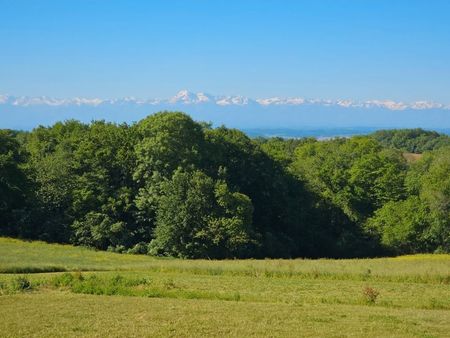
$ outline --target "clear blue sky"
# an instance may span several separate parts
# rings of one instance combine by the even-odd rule
[[[167,97],[184,88],[216,94],[240,94],[252,97],[285,96],[299,96],[316,98],[389,99],[411,101],[424,99],[450,104],[450,1],[378,0],[288,1],[253,0],[232,1],[196,0],[163,1],[65,0],[0,0],[0,92],[15,95],[70,97],[78,96],[110,98],[127,96],[148,97]]]

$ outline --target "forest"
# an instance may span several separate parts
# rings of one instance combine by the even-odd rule
[[[0,236],[5,236],[72,244],[117,252],[188,258],[224,259],[228,258],[369,257],[417,253],[450,252],[450,136],[419,129],[378,131],[370,135],[319,141],[315,139],[250,138],[241,131],[194,121],[182,112],[159,112],[131,125],[96,121],[86,124],[73,120],[57,123],[49,127],[39,127],[29,132],[0,129]]]

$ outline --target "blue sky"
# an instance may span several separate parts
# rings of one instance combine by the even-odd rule
[[[251,97],[298,96],[313,98],[390,99],[401,101],[430,100],[450,104],[450,1],[379,0],[289,1],[254,0],[231,1],[210,0],[184,1],[44,0],[0,0],[0,94],[65,97],[81,96],[110,98],[129,96],[144,97],[167,97],[184,88],[216,94],[231,95],[239,94]]]

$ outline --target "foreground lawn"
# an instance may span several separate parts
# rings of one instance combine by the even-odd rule
[[[285,336],[450,337],[450,255],[424,255],[377,259],[345,260],[235,260],[222,261],[161,259],[144,256],[114,254],[67,246],[0,238],[0,336],[12,337],[91,336],[95,337],[192,336]]]
[[[81,295],[59,292],[48,292],[33,294],[20,294],[1,298],[0,314],[3,318],[0,322],[0,331],[4,337],[53,337],[76,336],[111,337],[131,337],[178,336],[185,337],[218,336],[238,336],[242,337],[263,336],[297,337],[301,336],[370,337],[448,337],[449,329],[449,312],[407,309],[386,309],[382,307],[312,305],[296,306],[276,303],[265,304],[250,302],[234,302],[207,300],[151,299],[117,296],[99,296]]]

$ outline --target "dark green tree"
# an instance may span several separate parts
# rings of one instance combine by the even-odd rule
[[[308,195],[302,183],[294,178],[279,161],[261,149],[258,143],[251,139],[242,132],[237,130],[222,127],[205,131],[207,149],[203,167],[211,177],[216,177],[219,168],[224,168],[226,180],[231,188],[250,197],[254,208],[253,223],[256,231],[262,235],[263,246],[260,255],[267,257],[288,257],[309,254],[308,249],[311,245],[306,234],[308,227],[311,227],[309,216],[311,206]]]
[[[435,131],[429,131],[418,128],[416,129],[406,129],[382,130],[375,132],[370,136],[377,140],[384,146],[400,150],[405,152],[420,153],[437,149],[441,147],[448,146],[450,145],[450,136],[439,133]]]
[[[431,222],[429,211],[418,197],[414,196],[402,201],[391,201],[375,212],[374,216],[368,220],[365,226],[369,232],[379,238],[381,244],[391,252],[397,254],[404,254],[424,252],[429,252],[433,244],[428,232]]]
[[[136,161],[133,177],[139,190],[135,202],[138,211],[137,220],[143,227],[152,229],[154,226],[158,201],[161,191],[160,185],[166,180],[171,178],[175,170],[179,167],[191,170],[199,166],[201,159],[201,153],[204,141],[203,129],[201,125],[193,121],[188,115],[177,112],[161,112],[148,117],[134,126],[138,137],[134,149]]]
[[[23,230],[20,227],[26,216],[25,210],[27,206],[27,198],[29,187],[29,183],[23,170],[23,165],[25,160],[25,156],[22,152],[20,144],[16,139],[16,133],[9,130],[0,130],[0,235],[17,236],[22,235]]]
[[[76,121],[68,121],[64,123],[58,123],[51,127],[39,127],[31,132],[26,143],[26,149],[29,155],[29,159],[27,163],[27,171],[33,185],[34,197],[32,214],[33,222],[28,230],[39,239],[58,242],[69,242],[71,235],[71,225],[74,220],[73,203],[73,192],[76,186],[76,170],[77,164],[74,159],[74,152],[86,134],[88,126]]]
[[[189,258],[214,258],[243,257],[250,256],[252,247],[255,243],[252,227],[252,205],[250,199],[245,195],[235,192],[231,192],[224,181],[216,181],[199,171],[184,172],[179,168],[174,174],[171,180],[165,181],[162,185],[163,194],[159,199],[155,232],[155,237],[150,246],[150,253],[155,254]]]
[[[425,252],[450,252],[450,147],[444,147],[432,152],[425,153],[423,158],[412,165],[407,176],[406,181],[409,192],[409,196],[405,201],[389,202],[376,212],[374,216],[367,221],[366,226],[369,232],[380,238],[381,243],[392,252],[399,254]]]
[[[403,198],[404,194],[404,179],[406,164],[400,153],[383,149],[376,141],[366,137],[354,137],[350,139],[339,139],[305,144],[296,149],[296,159],[291,167],[292,172],[296,174],[299,179],[304,179],[310,188],[338,207],[352,220],[356,222],[362,222],[386,202]]]
[[[151,231],[141,227],[135,220],[136,209],[133,203],[137,192],[132,176],[135,164],[134,148],[135,140],[135,130],[125,125],[117,125],[100,121],[93,122],[73,153],[73,159],[75,163],[74,186],[72,193],[72,207],[75,219],[72,226],[73,232],[73,239],[75,243],[92,246],[103,249],[108,247],[123,246],[128,248],[142,241],[149,241]]]

